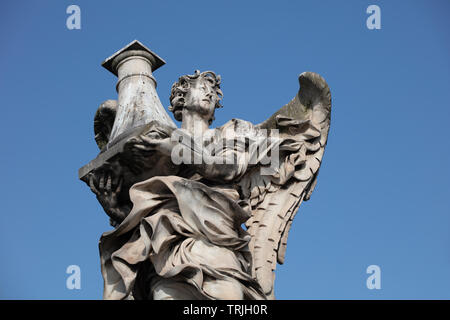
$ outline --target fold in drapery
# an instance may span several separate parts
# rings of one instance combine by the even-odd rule
[[[240,225],[248,219],[248,213],[237,204],[237,191],[234,200],[229,193],[221,193],[199,182],[175,176],[155,177],[134,185],[130,190],[130,196],[134,205],[132,211],[116,230],[103,234],[99,244],[101,259],[102,273],[105,281],[104,288],[104,299],[122,299],[133,298],[133,287],[138,273],[143,262],[150,260],[154,268],[155,277],[174,278],[190,284],[193,295],[198,295],[206,299],[220,298],[205,292],[203,287],[205,279],[227,280],[240,283],[245,299],[265,299],[259,286],[250,276],[251,257],[248,251],[249,236]]]
[[[249,207],[254,207],[261,202],[272,183],[282,185],[293,177],[302,181],[311,176],[310,166],[299,166],[306,161],[306,152],[316,151],[320,146],[320,131],[312,121],[301,121],[283,116],[277,116],[277,128],[289,128],[289,134],[279,138],[270,138],[266,149],[260,151],[260,157],[269,153],[271,148],[278,147],[285,155],[275,173],[269,176],[259,176],[255,183],[250,176],[239,183],[244,199],[240,199],[237,191],[222,185],[209,186],[200,182],[176,176],[155,177],[136,184],[130,190],[130,197],[134,208],[117,229],[103,234],[99,244],[102,272],[104,280],[104,299],[150,298],[151,286],[160,279],[171,279],[187,284],[183,289],[190,291],[193,297],[208,299],[221,298],[204,290],[205,282],[211,280],[222,280],[237,283],[241,286],[244,299],[266,299],[261,287],[251,276],[252,257],[248,247],[250,236],[241,226],[250,216]],[[222,137],[234,139],[247,135],[256,137],[258,129],[249,122],[234,119],[215,131],[217,141]],[[250,167],[248,161],[252,157],[242,143],[230,147],[225,143],[221,154],[232,155],[239,161],[236,171],[229,177],[241,178]],[[139,278],[139,287],[148,286],[142,290],[135,290],[136,278]]]

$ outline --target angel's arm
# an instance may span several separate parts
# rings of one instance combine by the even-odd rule
[[[202,176],[208,179],[222,182],[224,181],[228,182],[236,179],[245,174],[249,167],[256,164],[269,149],[256,146],[249,147],[250,143],[248,137],[237,136],[232,134],[223,139],[219,138],[215,142],[205,146],[195,140],[194,137],[185,131],[180,130],[169,138],[161,139],[156,139],[150,136],[141,136],[138,141],[133,141],[134,147],[143,151],[157,150],[161,153],[171,157],[171,161],[176,165],[181,165],[190,166],[198,173]],[[274,143],[268,142],[270,147],[275,147]],[[254,155],[255,151],[259,154]],[[254,159],[253,163],[250,159]]]
[[[207,147],[201,147],[189,133],[183,131],[181,139],[175,138],[161,140],[157,142],[149,138],[143,137],[143,140],[166,155],[170,155],[172,160],[176,164],[181,164],[193,167],[196,172],[207,179],[219,181],[231,181],[244,173],[247,168],[248,164],[246,155],[245,142],[231,139],[219,144],[211,145]]]
[[[245,144],[240,141],[232,140],[225,140],[223,144],[216,145],[209,148],[200,148],[197,143],[192,144],[192,148],[187,151],[192,153],[192,159],[201,159],[202,161],[198,162],[194,161],[192,164],[197,172],[204,177],[211,180],[222,181],[231,181],[241,175],[246,169],[248,165],[245,155]]]
[[[185,137],[178,145],[178,150],[172,151],[172,156],[179,154],[179,151],[189,155],[188,159],[194,160],[188,163],[193,166],[198,173],[204,177],[211,180],[224,181],[229,182],[240,178],[251,168],[262,163],[269,164],[276,157],[278,161],[278,152],[271,152],[279,146],[280,140],[277,136],[273,137],[269,135],[263,136],[260,131],[257,134],[252,124],[238,119],[241,126],[245,126],[246,134],[241,131],[237,132],[233,130],[221,133],[225,138],[220,138],[216,141],[207,147],[202,147],[189,136]]]

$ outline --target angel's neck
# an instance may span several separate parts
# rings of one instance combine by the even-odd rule
[[[203,135],[203,133],[207,130],[208,130],[209,125],[207,120],[206,120],[200,115],[194,112],[187,112],[187,110],[183,110],[181,128],[187,130],[190,134],[195,135]]]

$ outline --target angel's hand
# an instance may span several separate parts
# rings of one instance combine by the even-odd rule
[[[133,154],[137,154],[138,153],[143,155],[151,153],[157,151],[165,155],[170,156],[172,152],[173,147],[175,146],[175,142],[169,137],[162,138],[152,135],[142,135],[138,138],[134,138],[130,139],[127,143],[126,148],[130,149]]]
[[[91,173],[89,180],[89,185],[91,189],[96,195],[98,200],[110,218],[114,221],[119,223],[125,219],[126,214],[121,208],[119,202],[118,197],[121,191],[123,180],[121,177],[115,178],[112,172],[104,172],[100,177],[98,185],[96,186],[93,175]]]
[[[149,148],[151,148],[160,152],[165,155],[170,156],[175,145],[175,142],[169,137],[161,139],[153,139],[152,137],[146,136],[142,136],[141,138],[145,145]]]

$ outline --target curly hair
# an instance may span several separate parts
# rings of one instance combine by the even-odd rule
[[[201,72],[196,69],[194,75],[184,75],[179,78],[178,81],[173,84],[171,90],[169,111],[173,112],[176,120],[181,121],[181,113],[176,113],[179,109],[184,107],[185,102],[184,97],[186,93],[189,89],[191,81],[199,79],[201,77],[205,78],[210,84],[213,90],[218,98],[214,108],[221,108],[223,107],[220,102],[223,98],[223,94],[220,88],[221,79],[220,75],[216,75],[213,71],[209,71]],[[209,121],[210,125],[214,119],[214,115]]]

